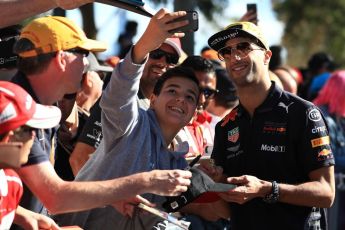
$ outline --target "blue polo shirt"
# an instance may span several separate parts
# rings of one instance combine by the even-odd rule
[[[311,103],[280,89],[273,83],[266,99],[255,111],[252,118],[241,104],[216,125],[214,146],[212,157],[217,165],[222,166],[226,175],[230,177],[245,175],[252,175],[267,181],[277,181],[278,183],[297,184],[310,181],[308,174],[312,171],[322,167],[334,165],[334,161],[329,139],[328,132],[324,119],[318,108]],[[316,208],[297,206],[284,203],[267,204],[260,198],[256,198],[242,205],[234,203],[229,203],[231,210],[232,229],[303,229],[308,222],[312,226],[320,225],[324,230],[325,220],[324,210]],[[314,221],[309,217],[313,213],[320,214],[320,218]]]
[[[42,162],[49,161],[50,154],[52,145],[52,139],[55,138],[55,135],[57,128],[51,129],[35,129],[36,136],[28,158],[28,162],[24,165],[22,167],[38,164]],[[24,193],[20,203],[21,206],[30,210],[38,213],[45,212],[43,205],[31,192],[24,184]],[[37,103],[40,103],[27,78],[22,72],[17,72],[15,76],[10,80],[14,83],[18,84],[28,92]],[[53,91],[53,86],[51,86]]]

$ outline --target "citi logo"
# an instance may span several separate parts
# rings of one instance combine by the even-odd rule
[[[314,134],[322,132],[325,132],[326,130],[326,126],[322,126],[320,127],[315,127],[312,129],[312,133]]]
[[[285,146],[272,145],[262,144],[261,149],[263,151],[278,152],[285,152]]]

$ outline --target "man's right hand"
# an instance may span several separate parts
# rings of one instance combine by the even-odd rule
[[[187,191],[188,187],[191,183],[190,178],[192,177],[192,173],[190,171],[180,170],[155,170],[148,172],[149,176],[148,178],[149,182],[149,186],[151,193],[158,195],[165,196],[175,196],[179,195],[183,192]]]

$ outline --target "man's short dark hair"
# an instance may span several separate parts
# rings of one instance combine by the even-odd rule
[[[196,55],[194,56],[188,56],[181,64],[181,66],[186,67],[188,67],[196,71],[208,73],[212,73],[216,71],[215,70],[212,62],[200,56]]]
[[[178,77],[188,79],[194,82],[197,86],[199,89],[199,82],[192,69],[186,67],[180,66],[179,66],[169,69],[160,77],[155,85],[153,92],[153,94],[157,96],[160,94],[164,84],[167,80],[173,78]],[[199,92],[198,96],[199,96],[200,92]],[[198,102],[198,97],[197,99]]]
[[[56,56],[56,52],[51,53],[43,54],[42,54],[32,57],[23,58],[19,56],[18,58],[17,65],[18,70],[19,70],[25,74],[28,75],[41,73],[44,69],[46,69],[51,60]],[[25,38],[20,38],[14,45],[14,52],[18,54],[19,53],[35,49],[35,47],[33,43],[29,40]]]

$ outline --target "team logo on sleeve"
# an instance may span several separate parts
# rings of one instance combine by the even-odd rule
[[[237,113],[238,109],[236,108],[237,109],[233,109],[228,115],[227,114],[223,120],[222,124],[221,125],[222,127],[226,125],[231,119],[231,121],[235,121],[235,120]]]
[[[238,138],[239,140],[239,127],[237,127],[229,131],[228,132],[228,139],[229,141],[234,143],[237,142]]]
[[[328,145],[330,144],[330,140],[329,136],[323,136],[325,137],[315,138],[317,139],[312,139],[311,142],[313,148],[321,146]]]
[[[321,120],[321,116],[320,112],[316,109],[311,109],[308,114],[309,121],[310,120],[316,122]]]
[[[332,151],[328,149],[322,149],[318,154],[318,160],[321,161],[332,157],[331,155]]]

